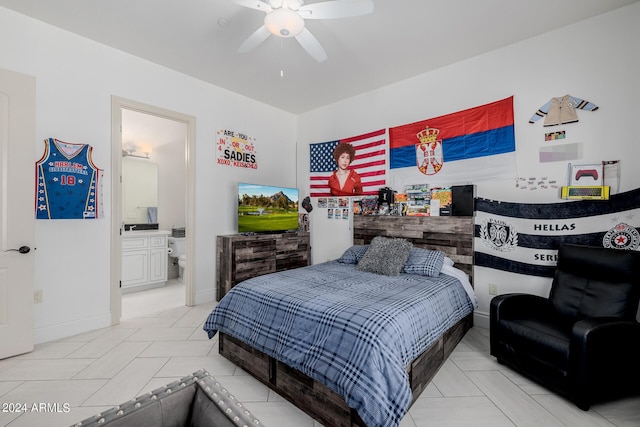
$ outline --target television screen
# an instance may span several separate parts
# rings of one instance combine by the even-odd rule
[[[298,230],[298,188],[293,188],[243,183],[238,183],[238,233],[247,233],[251,232],[262,233]]]

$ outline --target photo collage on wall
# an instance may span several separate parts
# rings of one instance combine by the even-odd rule
[[[328,219],[349,220],[350,214],[350,197],[320,197],[318,200],[318,208],[322,209],[326,209]]]

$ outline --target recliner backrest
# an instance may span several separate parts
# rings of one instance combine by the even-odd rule
[[[581,319],[595,317],[615,317],[632,320],[636,316],[640,294],[640,252],[633,251],[574,245],[567,245],[559,247],[557,267],[549,296],[549,303],[558,316],[571,323]]]

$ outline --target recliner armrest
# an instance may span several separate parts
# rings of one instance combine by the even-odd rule
[[[640,358],[640,323],[634,321],[622,320],[618,318],[602,317],[581,320],[575,323],[572,332],[570,355],[570,364],[578,385],[583,384],[587,381],[591,384],[601,384],[607,380],[614,384],[623,378],[627,380],[635,378],[634,380],[624,382],[639,384],[640,380],[640,366],[638,362]],[[595,381],[594,376],[600,378]]]
[[[573,329],[573,334],[576,338],[580,337],[592,339],[589,335],[595,334],[601,338],[605,338],[609,334],[614,333],[618,330],[622,331],[622,328],[629,328],[624,332],[629,334],[640,333],[640,324],[636,321],[632,321],[609,317],[595,317],[581,320],[576,322]]]
[[[633,321],[622,320],[618,318],[601,317],[599,318],[590,318],[581,320],[575,323],[572,330],[572,350],[583,352],[587,351],[589,347],[607,349],[608,352],[614,353],[623,349],[627,352],[633,352],[638,353],[636,360],[640,360],[640,323]]]
[[[548,299],[535,295],[520,293],[509,293],[496,296],[490,301],[490,354],[494,356],[498,357],[498,344],[500,340],[498,329],[498,324],[503,320],[517,318],[528,317],[534,313],[538,314],[545,313],[549,310],[547,300]]]
[[[517,317],[526,317],[532,315],[539,316],[541,312],[548,312],[548,300],[543,297],[535,295],[519,293],[510,293],[496,296],[490,301],[490,315],[492,320],[507,319]]]

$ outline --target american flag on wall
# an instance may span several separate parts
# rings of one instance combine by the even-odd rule
[[[386,170],[387,142],[386,128],[354,137],[333,141],[310,144],[310,197],[327,197],[331,196],[328,184],[328,180],[332,173],[338,168],[333,156],[333,152],[338,143],[349,143],[355,148],[356,154],[350,165],[350,169],[354,169],[360,176],[362,182],[364,195],[378,195],[378,189],[386,185]]]

